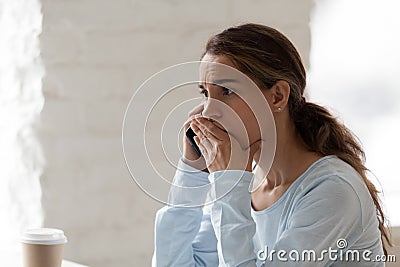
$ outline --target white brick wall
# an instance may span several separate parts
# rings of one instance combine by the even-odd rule
[[[41,191],[39,179],[44,161],[41,152],[41,147],[36,138],[34,128],[44,101],[41,80],[44,74],[40,58],[39,37],[42,27],[42,18],[40,10],[40,0],[15,0],[11,1],[0,1],[0,235],[2,241],[0,245],[0,266],[15,266],[15,261],[21,257],[15,257],[20,251],[20,235],[26,228],[35,227],[40,227],[43,219],[42,208],[40,201],[42,191]]]
[[[45,226],[63,227],[70,241],[66,248],[66,258],[93,266],[149,266],[153,248],[154,213],[162,206],[142,192],[130,177],[125,166],[121,146],[121,128],[124,111],[134,90],[149,76],[166,67],[174,64],[198,59],[209,36],[233,24],[244,22],[260,22],[276,27],[288,35],[300,49],[307,64],[308,60],[310,38],[308,24],[312,0],[292,1],[201,1],[174,1],[82,0],[78,1],[64,0],[42,0],[44,21],[41,39],[42,56],[46,69],[44,84],[45,105],[41,117],[40,138],[47,164],[42,179]]]

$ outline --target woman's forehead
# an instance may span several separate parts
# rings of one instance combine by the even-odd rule
[[[226,87],[239,89],[237,88],[241,87],[249,89],[255,85],[251,79],[246,75],[237,69],[232,62],[227,57],[223,56],[208,56],[206,55],[200,63],[199,72],[199,84],[206,85],[204,84],[219,85]]]
[[[202,58],[199,69],[199,79],[201,83],[214,83],[221,80],[226,81],[238,81],[239,79],[240,73],[235,67],[231,60],[225,56],[219,56],[207,54]]]

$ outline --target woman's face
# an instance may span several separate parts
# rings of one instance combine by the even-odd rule
[[[225,130],[236,139],[243,148],[261,139],[260,128],[254,113],[254,108],[253,104],[248,105],[245,101],[249,102],[246,96],[250,90],[258,90],[258,97],[264,96],[257,87],[244,85],[252,82],[246,77],[247,82],[237,82],[241,79],[226,79],[226,77],[238,77],[233,72],[229,71],[230,67],[220,68],[222,63],[236,69],[235,65],[225,56],[218,56],[206,54],[203,58],[200,67],[200,75],[199,90],[204,96],[204,109],[202,113],[205,117],[213,119],[218,127]],[[219,64],[211,64],[213,63],[221,63]],[[208,62],[212,62],[210,65]]]

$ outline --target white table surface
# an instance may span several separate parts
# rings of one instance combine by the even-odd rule
[[[87,266],[83,265],[72,262],[71,261],[63,260],[62,265],[62,267],[89,267]]]

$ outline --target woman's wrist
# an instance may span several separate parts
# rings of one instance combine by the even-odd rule
[[[204,161],[201,160],[201,158],[199,158],[195,160],[189,160],[182,156],[181,160],[186,164],[195,169],[200,170],[204,172],[209,173],[208,169],[206,168],[204,168]]]

